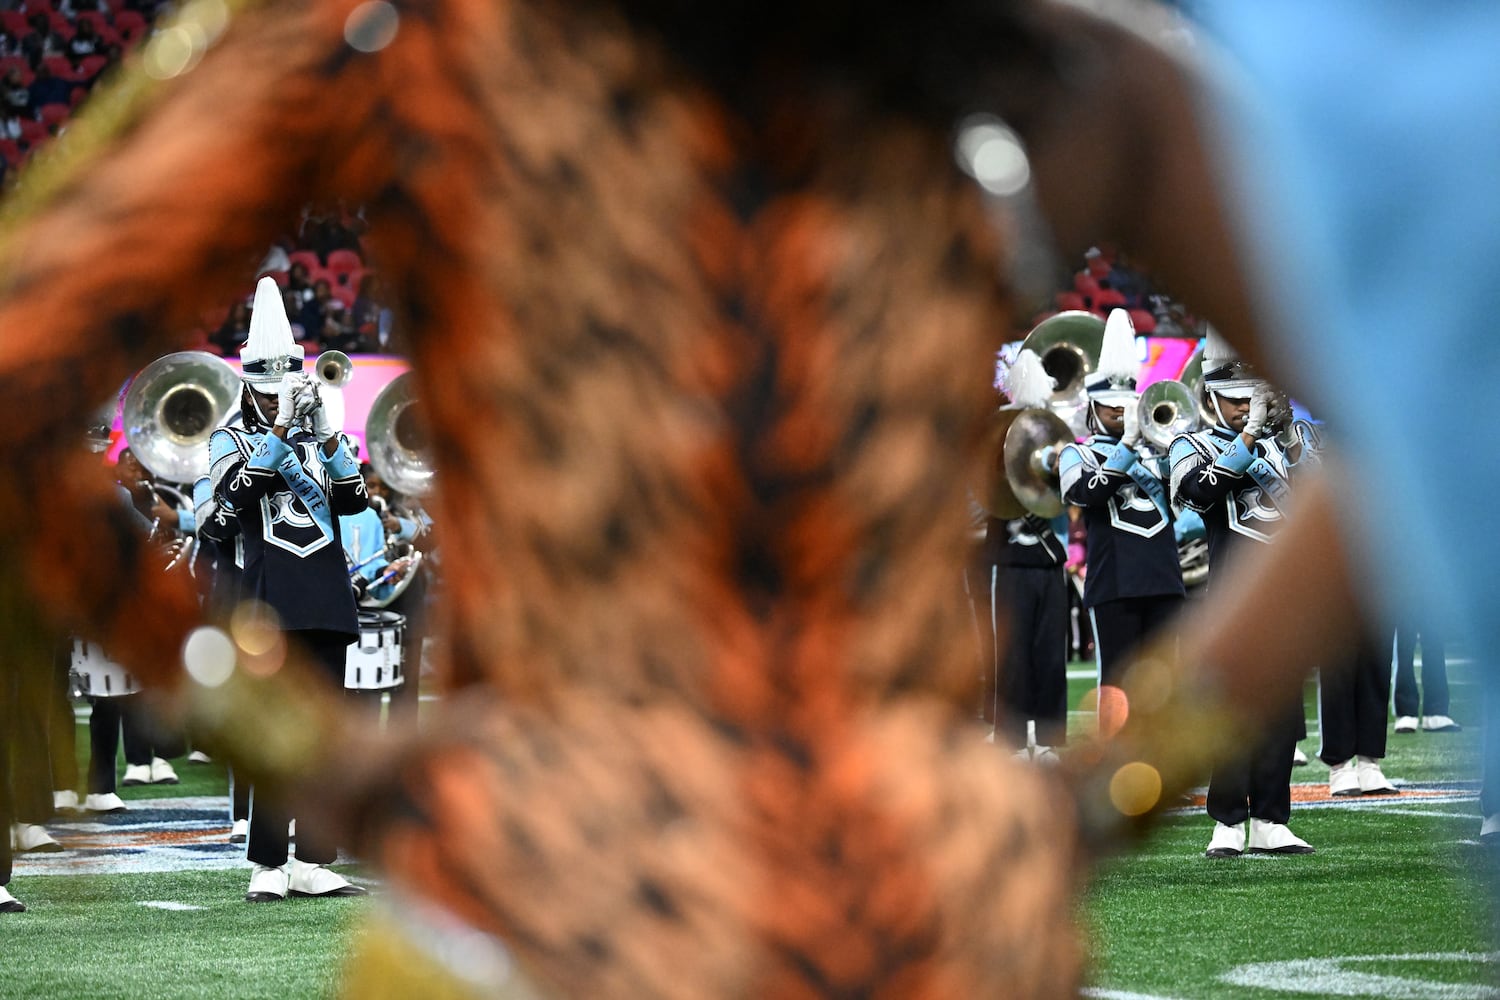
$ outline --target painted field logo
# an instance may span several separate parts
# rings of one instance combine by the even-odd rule
[[[226,869],[244,866],[244,846],[228,843],[229,822],[227,797],[206,797],[130,800],[128,812],[57,820],[48,827],[64,848],[63,853],[20,855],[15,861],[17,875],[134,873]]]
[[[1381,997],[1393,1000],[1492,1000],[1500,997],[1500,988],[1473,980],[1494,978],[1493,966],[1500,958],[1500,953],[1450,952],[1359,956],[1267,962],[1242,965],[1219,977],[1223,982],[1237,986],[1328,997]],[[1462,969],[1470,970],[1469,982],[1432,979],[1433,974],[1457,973]],[[1390,969],[1404,965],[1415,966],[1407,976]],[[1366,971],[1360,967],[1374,965],[1386,971]]]
[[[1442,804],[1471,801],[1478,797],[1478,781],[1421,782],[1405,782],[1394,779],[1399,795],[1367,795],[1335,798],[1329,792],[1327,783],[1300,783],[1291,785],[1291,795],[1294,809],[1312,808],[1381,809],[1392,806],[1407,804]],[[1176,814],[1190,814],[1201,811],[1206,806],[1206,797],[1201,791],[1191,796],[1189,805],[1170,811]]]

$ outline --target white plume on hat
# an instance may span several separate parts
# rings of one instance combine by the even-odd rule
[[[1007,371],[1005,377],[1005,391],[1010,400],[1010,409],[1029,409],[1046,407],[1054,390],[1054,380],[1047,374],[1040,358],[1035,352],[1028,349],[1022,351]]]
[[[241,350],[242,377],[259,391],[269,394],[278,391],[287,371],[301,371],[305,353],[304,348],[296,343],[286,314],[281,291],[273,277],[263,276],[257,283],[247,342]]]
[[[1122,309],[1113,309],[1107,318],[1096,369],[1085,379],[1085,389],[1089,397],[1105,405],[1120,406],[1133,404],[1139,364],[1133,324],[1128,313]]]
[[[1206,325],[1206,333],[1203,350],[1202,363],[1204,372],[1228,363],[1239,360],[1240,356],[1230,343],[1211,325]]]
[[[1232,399],[1248,399],[1264,381],[1242,360],[1238,352],[1213,326],[1209,325],[1206,331],[1202,359],[1203,382],[1205,389]]]

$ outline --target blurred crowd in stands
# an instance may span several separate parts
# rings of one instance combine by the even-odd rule
[[[277,241],[260,265],[254,278],[270,274],[282,289],[285,308],[295,337],[310,357],[329,349],[348,353],[392,353],[392,311],[383,303],[378,275],[366,266],[361,237],[367,228],[361,210],[351,210],[341,204],[332,207],[306,206],[297,232]],[[248,336],[253,295],[253,280],[242,298],[204,315],[201,327],[190,335],[187,347],[235,358]]]
[[[145,38],[163,3],[159,0],[0,0],[0,179],[11,184],[16,170],[49,137],[60,133],[75,108],[105,72],[122,58],[124,52]]]
[[[1047,308],[1032,316],[1028,330],[1058,312],[1076,310],[1091,312],[1103,319],[1111,309],[1120,308],[1129,312],[1135,331],[1140,335],[1197,338],[1200,324],[1182,305],[1156,290],[1147,269],[1111,246],[1093,247],[1085,254],[1084,267],[1065,280],[1063,289],[1055,293]]]

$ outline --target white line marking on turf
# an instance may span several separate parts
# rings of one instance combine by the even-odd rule
[[[1127,991],[1099,988],[1085,988],[1080,991],[1080,995],[1098,1000],[1170,1000],[1170,998],[1149,994]]]
[[[142,901],[137,904],[144,907],[173,911],[194,911],[206,909],[201,906],[171,901]]]
[[[1500,956],[1495,953],[1450,952],[1353,956],[1253,963],[1239,966],[1220,976],[1220,981],[1239,986],[1322,996],[1382,997],[1391,1000],[1493,1000],[1500,997],[1500,988],[1476,983],[1456,983],[1356,971],[1344,968],[1344,964],[1376,962],[1385,964],[1401,962],[1441,963],[1494,963]]]

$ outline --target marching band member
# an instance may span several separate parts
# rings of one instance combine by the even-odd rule
[[[989,519],[986,546],[994,565],[991,571],[989,610],[993,635],[1008,635],[995,682],[996,705],[986,707],[996,726],[996,739],[1019,749],[1017,756],[1050,762],[1058,759],[1054,748],[1065,744],[1067,720],[1066,656],[1068,641],[1068,603],[1065,564],[1068,552],[1050,520],[1028,512],[1018,519]],[[1053,387],[1040,359],[1031,351],[1023,351],[1006,375],[1010,409],[1045,407]],[[1035,725],[1034,744],[1028,740],[1028,725]]]
[[[195,518],[199,540],[198,578],[203,602],[210,615],[222,618],[230,614],[240,600],[244,550],[238,519],[228,505],[215,495],[210,475],[204,475],[195,482],[193,491]],[[231,829],[229,839],[230,843],[244,843],[248,839],[250,808],[250,786],[238,775],[232,762],[228,768]],[[243,421],[237,408],[223,426],[243,429]]]
[[[1269,541],[1281,521],[1293,464],[1307,456],[1301,444],[1290,449],[1268,432],[1272,391],[1215,331],[1210,329],[1203,356],[1203,391],[1216,420],[1215,426],[1176,437],[1170,447],[1172,496],[1176,502],[1202,515],[1209,545],[1209,588],[1224,575],[1226,558],[1244,539],[1261,545]],[[1314,848],[1290,831],[1290,777],[1302,713],[1301,699],[1267,727],[1262,739],[1239,760],[1213,769],[1206,806],[1216,825],[1205,855],[1211,858],[1240,856],[1247,848],[1245,824],[1249,819],[1249,851],[1292,854],[1312,853]]]
[[[0,667],[0,913],[24,912],[26,908],[8,889],[12,877],[13,861],[11,838],[8,834],[13,820],[13,807],[10,750],[11,737],[14,732],[19,700],[16,689],[19,679],[16,672]]]
[[[1135,375],[1138,368],[1134,330],[1127,312],[1116,308],[1108,317],[1097,370],[1086,380],[1088,439],[1064,448],[1059,466],[1064,502],[1082,508],[1087,529],[1087,544],[1084,601],[1092,621],[1100,685],[1115,684],[1131,652],[1148,636],[1163,628],[1179,609],[1185,595],[1162,457],[1141,441]]]
[[[427,602],[431,561],[429,557],[408,572],[415,574],[404,590],[386,606],[406,619],[402,636],[403,658],[406,681],[391,692],[390,706],[393,717],[417,718],[423,646],[427,633]],[[428,557],[432,556],[431,520],[420,506],[413,503],[401,504],[399,496],[367,462],[360,468],[369,493],[371,507],[379,513],[389,540],[408,544]]]
[[[294,342],[277,284],[264,276],[257,287],[249,337],[241,353],[243,429],[219,428],[210,439],[212,489],[217,499],[235,514],[244,547],[242,595],[264,603],[279,619],[279,625],[323,669],[329,682],[342,688],[347,646],[359,637],[356,610],[339,535],[338,515],[356,513],[367,506],[365,486],[345,442],[332,426],[314,387],[302,371],[304,350]],[[337,848],[307,821],[299,825],[296,857],[289,860],[288,814],[277,804],[258,796],[252,802],[247,855],[254,868],[245,900],[252,902],[280,901],[289,893],[302,896],[362,896],[365,890],[325,867],[337,858]]]

